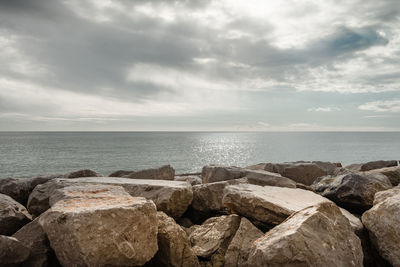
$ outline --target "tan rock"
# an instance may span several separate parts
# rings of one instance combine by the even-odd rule
[[[388,167],[398,166],[398,161],[396,160],[380,160],[378,161],[372,161],[365,163],[358,163],[349,165],[344,168],[354,171],[366,171]]]
[[[241,168],[232,166],[228,167],[229,166],[212,165],[208,165],[210,166],[204,166],[202,170],[202,177],[203,183],[211,183],[229,180],[241,178],[247,175],[247,171]]]
[[[294,214],[281,224],[272,229],[261,238],[257,240],[251,250],[248,262],[249,266],[342,266],[363,266],[363,257],[361,243],[359,239],[351,229],[350,225],[335,204],[331,203],[322,203],[322,204],[304,209]]]
[[[55,189],[75,185],[84,185],[88,184],[109,185],[121,186],[132,196],[140,196],[154,201],[158,210],[162,211],[175,218],[180,217],[186,210],[192,201],[193,195],[191,187],[188,183],[184,182],[160,180],[153,180],[135,179],[107,177],[92,177],[88,178],[64,179],[58,179],[52,180],[47,183],[37,186],[30,195],[28,202],[28,210],[35,215],[39,215],[50,207],[49,200]]]
[[[101,189],[97,186],[92,187],[88,184],[85,189],[74,190],[68,187],[65,194],[74,194],[73,198],[60,200],[49,210],[40,217],[39,221],[47,235],[60,263],[64,266],[103,266],[107,265],[120,266],[130,266],[143,265],[153,257],[157,250],[157,223],[156,208],[153,202],[139,197],[132,197],[121,187],[105,186]]]
[[[201,180],[200,176],[194,175],[190,175],[186,176],[175,176],[174,181],[185,181],[192,185],[192,186],[195,185],[202,184],[202,178]]]
[[[164,166],[137,171],[118,171],[113,173],[108,176],[111,177],[119,177],[137,179],[141,179],[170,180],[174,180],[175,172],[175,170],[169,165],[164,165]]]
[[[7,195],[0,194],[0,235],[11,235],[24,225],[30,222],[32,218],[24,206],[19,203]]]
[[[276,186],[281,187],[296,188],[296,182],[279,174],[262,170],[248,170],[246,176],[243,178],[247,178],[248,182],[248,183],[257,185],[266,186]]]
[[[229,246],[225,255],[225,267],[247,266],[248,259],[253,243],[258,239],[264,235],[264,233],[254,226],[250,221],[243,217],[241,220],[240,225],[238,229]]]
[[[236,215],[231,215],[227,216],[225,215],[218,217],[214,217],[207,220],[200,226],[194,228],[190,235],[190,239],[192,246],[193,250],[197,256],[204,258],[209,260],[212,266],[223,266],[225,259],[225,253],[231,241],[239,226],[240,222],[240,217]]]
[[[307,190],[289,188],[265,186],[264,187],[246,184],[227,186],[224,191],[223,203],[227,208],[233,212],[252,219],[256,222],[259,222],[268,226],[273,226],[279,224],[292,214],[304,208],[326,202],[332,203],[331,201],[319,195]],[[359,231],[361,225],[358,219],[353,215],[343,210],[344,215],[349,218],[352,223],[355,231]]]
[[[173,219],[162,212],[157,212],[158,224],[158,251],[154,257],[146,266],[170,266],[177,267],[194,266],[192,267],[200,266],[200,264],[197,257],[194,253],[191,247],[189,239],[185,232]]]
[[[394,266],[400,266],[400,191],[400,187],[394,187],[396,188],[376,193],[373,207],[362,215],[362,222],[368,230],[372,241],[378,249],[380,255],[388,261]]]
[[[2,235],[0,235],[0,262],[1,266],[19,266],[19,264],[25,261],[28,257],[30,252],[28,248],[25,246],[19,241],[16,238]]]
[[[389,167],[378,169],[371,170],[363,173],[366,174],[372,174],[377,173],[385,175],[390,181],[393,186],[395,186],[399,185],[400,181],[400,167],[398,166],[394,166],[396,167]]]

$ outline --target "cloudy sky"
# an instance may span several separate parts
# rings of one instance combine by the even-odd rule
[[[0,0],[0,130],[239,130],[274,131],[287,130],[302,131],[325,130],[352,131],[400,130],[400,5],[397,0],[332,0],[316,1],[284,0],[280,1],[248,0],[196,0],[190,1],[152,0],[64,0]]]

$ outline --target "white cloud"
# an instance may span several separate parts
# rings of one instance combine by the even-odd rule
[[[309,108],[308,111],[311,112],[327,112],[340,111],[341,109],[337,107],[318,107],[314,108]]]
[[[399,100],[395,99],[397,100],[379,101],[370,102],[360,105],[358,108],[361,110],[371,111],[378,112],[391,112],[395,113],[396,112],[400,112],[400,100]]]

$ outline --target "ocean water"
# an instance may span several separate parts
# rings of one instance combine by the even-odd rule
[[[304,160],[316,160],[340,162],[344,165],[360,162],[383,159],[400,159],[400,132],[262,132],[120,132],[0,132],[0,178],[11,177],[26,177],[49,173],[63,173],[84,168],[89,168],[106,175],[116,170],[137,170],[171,163],[177,173],[201,171],[202,166],[209,164],[217,164],[243,166],[264,162],[278,162]]]

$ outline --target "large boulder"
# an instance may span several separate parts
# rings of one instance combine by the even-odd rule
[[[275,163],[263,163],[256,165],[245,167],[252,169],[260,169],[265,170],[271,172],[278,173],[285,177],[292,179],[293,181],[307,185],[311,185],[316,178],[334,173],[334,172],[338,167],[336,164],[328,162],[323,162],[319,161],[309,162],[299,161],[301,162]]]
[[[213,266],[223,266],[225,259],[225,253],[240,224],[240,217],[236,215],[223,216],[210,218],[204,222],[201,226],[196,226],[190,235],[190,239],[194,253],[205,261],[204,265],[208,261]]]
[[[372,206],[375,193],[384,190],[390,189],[392,186],[389,180],[385,175],[377,173],[371,174],[352,173],[348,174],[335,176],[327,176],[316,180],[312,186],[316,192],[329,199],[330,199],[340,206],[357,213],[361,213]]]
[[[381,256],[391,263],[394,266],[400,266],[400,191],[400,187],[396,187],[389,190],[376,193],[373,207],[362,215],[362,222],[368,230],[372,241],[378,250]]]
[[[366,171],[388,167],[398,166],[398,161],[396,160],[389,160],[383,161],[385,160],[381,160],[377,161],[372,161],[365,163],[357,163],[346,166],[345,168],[350,170],[353,171]]]
[[[192,185],[202,184],[202,179],[197,175],[190,175],[186,176],[175,176],[174,181],[185,181]]]
[[[30,253],[28,258],[24,261],[22,266],[31,267],[39,267],[54,266],[59,265],[55,257],[54,253],[51,248],[47,237],[41,225],[39,223],[37,218],[31,222],[27,224],[15,233],[12,235],[17,239],[25,246],[29,249]]]
[[[10,266],[18,266],[28,258],[30,251],[28,250],[30,249],[25,246],[19,241],[16,238],[2,235],[0,235],[0,265],[5,267]]]
[[[230,167],[217,165],[211,165],[207,166],[204,166],[202,170],[202,177],[203,183],[211,183],[229,180],[241,178],[245,176],[246,176],[247,172],[245,169],[237,167],[231,166]]]
[[[53,174],[41,175],[36,177],[28,178],[10,178],[0,179],[0,193],[8,195],[20,203],[25,206],[27,203],[30,194],[37,185],[45,183],[50,180],[56,178],[70,178],[93,177],[100,177],[101,175],[94,171],[88,169],[84,169],[64,174]]]
[[[371,170],[364,173],[365,174],[367,175],[376,173],[385,175],[389,180],[393,186],[396,186],[400,184],[400,167],[398,166],[394,166],[396,167],[389,167],[378,169]]]
[[[189,239],[186,233],[173,219],[162,212],[157,212],[158,226],[158,250],[154,258],[145,266],[150,266],[183,267],[187,266],[200,267],[200,264],[197,257],[194,253],[191,247]]]
[[[40,216],[39,221],[47,235],[51,246],[55,252],[60,263],[64,266],[103,266],[107,265],[120,266],[131,266],[142,265],[149,261],[155,254],[158,248],[157,243],[157,224],[156,207],[153,202],[139,197],[132,197],[121,187],[106,185],[88,185],[75,190],[71,187],[65,189],[65,195],[71,194],[71,198],[66,198],[59,201],[48,211]]]
[[[0,194],[0,235],[11,235],[24,225],[30,222],[32,218],[24,206],[19,203],[7,195]]]
[[[85,185],[89,184],[110,185],[122,186],[131,196],[138,196],[153,200],[156,205],[158,210],[162,211],[175,218],[181,217],[192,201],[193,195],[191,187],[188,183],[184,182],[160,180],[152,180],[105,177],[92,177],[88,178],[66,179],[56,179],[52,180],[47,183],[37,186],[33,191],[29,198],[28,205],[28,210],[35,215],[39,215],[50,207],[49,199],[55,189],[73,185]]]
[[[145,179],[166,180],[174,180],[175,172],[175,170],[169,165],[164,165],[164,166],[137,171],[122,171],[124,170],[117,171],[109,175],[109,177],[119,177],[137,179]]]
[[[254,226],[250,221],[243,217],[241,220],[240,225],[229,246],[226,252],[225,257],[225,267],[247,266],[248,257],[251,251],[252,246],[255,241],[264,235],[264,233]]]
[[[233,212],[252,219],[254,223],[261,226],[272,227],[281,223],[290,215],[304,208],[326,202],[331,203],[330,200],[310,191],[299,189],[265,186],[264,187],[246,184],[227,186],[224,191],[223,203],[227,208]],[[343,210],[343,215],[350,218],[348,220],[352,223],[353,231],[359,231],[362,226],[358,219],[353,215]]]
[[[271,230],[261,238],[257,240],[251,250],[248,263],[249,266],[344,266],[363,266],[363,254],[360,240],[353,232],[348,221],[341,213],[338,207],[331,203],[323,203],[316,206],[306,208],[294,214],[281,224]]]

